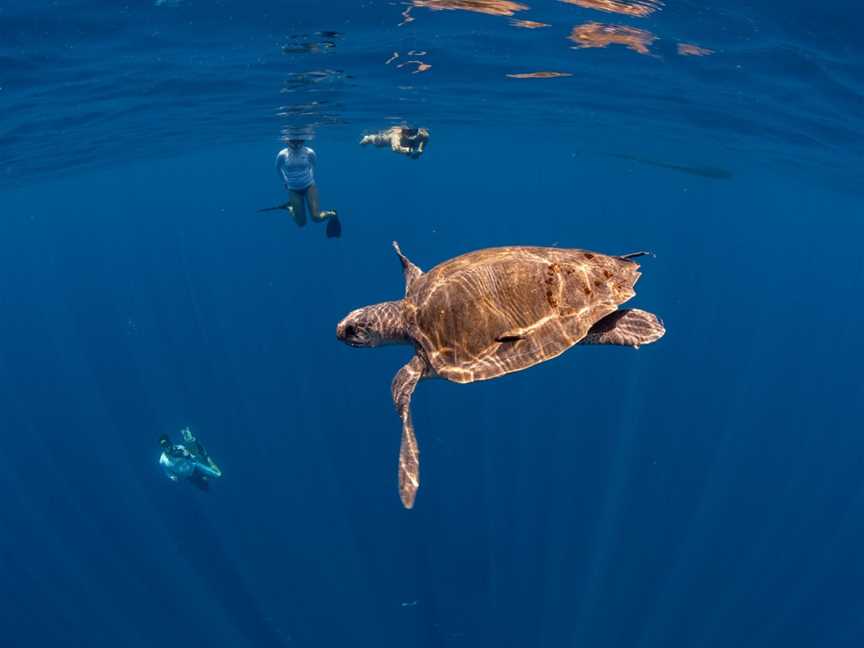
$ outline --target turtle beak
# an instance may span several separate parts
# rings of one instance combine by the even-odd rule
[[[358,343],[356,327],[349,321],[351,317],[346,317],[337,325],[336,334],[337,339],[346,344],[353,347],[363,346]]]
[[[352,347],[359,348],[365,348],[378,346],[378,337],[369,328],[369,323],[365,315],[366,309],[357,309],[344,317],[337,326],[336,331],[337,339]]]

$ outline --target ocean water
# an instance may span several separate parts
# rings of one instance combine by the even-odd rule
[[[534,646],[546,648],[860,647],[864,641],[864,359],[862,291],[864,280],[864,10],[855,2],[619,0],[210,1],[3,0],[0,7],[0,627],[3,646],[128,647]],[[573,247],[614,254],[648,249],[633,305],[659,314],[666,337],[643,348],[579,347],[527,371],[476,384],[423,381],[414,395],[413,414],[422,456],[422,484],[413,510],[401,507],[395,478],[401,425],[390,400],[391,377],[411,356],[411,348],[351,349],[335,340],[335,325],[350,309],[402,296],[404,287],[392,240],[423,270],[473,249],[510,244]],[[343,236],[329,240],[318,223],[298,229],[284,211],[257,212],[286,198],[273,166],[283,135],[301,130],[311,138],[322,205],[339,210]],[[158,437],[191,425],[225,473],[206,493],[167,480],[158,467]],[[361,135],[404,123],[430,129],[430,146],[418,160],[358,146]]]

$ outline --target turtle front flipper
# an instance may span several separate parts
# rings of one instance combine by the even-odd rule
[[[412,284],[418,277],[422,275],[422,270],[408,259],[402,252],[397,241],[393,241],[393,246],[403,268],[406,287],[405,292],[407,296]]]
[[[596,322],[588,332],[580,344],[607,344],[638,347],[647,344],[655,342],[665,334],[665,329],[661,320],[654,314],[638,309],[624,309],[615,311]]]
[[[410,405],[412,396],[417,383],[426,375],[426,364],[419,356],[415,356],[410,362],[401,368],[394,378],[391,388],[394,404],[401,418],[403,427],[400,448],[398,476],[400,497],[404,506],[409,509],[413,507],[414,502],[419,485],[419,449],[416,439],[411,418]]]

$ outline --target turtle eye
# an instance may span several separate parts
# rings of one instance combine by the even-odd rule
[[[356,333],[356,328],[352,325],[348,325],[345,329],[345,333],[346,337],[351,338],[355,337]]]

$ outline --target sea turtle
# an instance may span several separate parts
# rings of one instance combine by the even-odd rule
[[[399,491],[404,507],[412,508],[419,484],[419,452],[411,420],[410,401],[417,383],[424,378],[440,377],[458,383],[492,379],[552,359],[576,344],[611,344],[637,347],[658,340],[666,331],[656,315],[637,309],[616,310],[635,294],[633,287],[640,275],[635,258],[647,253],[639,252],[616,257],[583,250],[542,247],[502,247],[477,250],[444,262],[425,273],[411,262],[394,241],[393,245],[403,267],[406,286],[404,299],[372,305],[352,311],[337,326],[337,338],[353,347],[372,347],[388,344],[410,344],[415,348],[415,355],[395,376],[391,386],[393,400],[403,424],[399,462]]]

